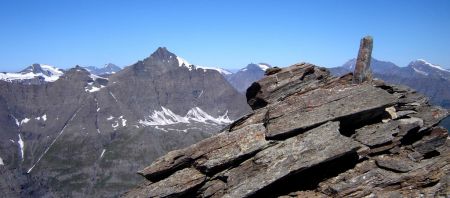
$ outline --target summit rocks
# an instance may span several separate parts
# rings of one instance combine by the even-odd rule
[[[327,70],[308,63],[301,63],[279,70],[254,83],[247,91],[247,100],[254,111],[231,124],[220,133],[186,148],[170,152],[139,172],[147,181],[124,195],[128,197],[288,197],[363,197],[367,196],[382,197],[414,197],[423,196],[432,197],[448,195],[449,155],[448,131],[436,125],[449,114],[446,109],[430,105],[425,97],[408,88],[389,84],[376,80],[354,84],[352,74],[333,78]]]

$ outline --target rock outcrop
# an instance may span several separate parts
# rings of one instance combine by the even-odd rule
[[[247,99],[254,112],[232,123],[219,134],[183,149],[170,152],[139,172],[147,181],[124,195],[128,197],[297,197],[420,197],[448,196],[450,192],[449,183],[449,150],[448,131],[436,125],[449,114],[446,109],[428,104],[427,98],[406,87],[387,84],[376,80],[354,84],[352,74],[339,77],[332,77],[328,70],[306,63],[301,63],[280,70],[253,84],[247,91]]]

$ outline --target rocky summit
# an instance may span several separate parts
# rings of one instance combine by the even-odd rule
[[[138,172],[147,180],[123,196],[130,197],[367,197],[445,197],[450,194],[449,181],[449,150],[448,131],[436,125],[449,114],[444,108],[430,105],[427,98],[407,87],[388,84],[377,79],[355,83],[353,74],[336,77],[331,76],[329,70],[307,63],[301,63],[271,72],[262,79],[252,84],[246,93],[248,102],[254,112],[232,123],[220,133],[181,150],[175,150],[156,160],[149,166]]]

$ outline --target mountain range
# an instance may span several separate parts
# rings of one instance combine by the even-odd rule
[[[192,64],[162,47],[145,59],[123,69],[113,64],[107,64],[103,67],[83,67],[79,66],[66,70],[43,64],[34,64],[17,73],[0,73],[0,173],[5,176],[0,179],[0,190],[6,197],[65,196],[116,196],[138,183],[141,179],[132,173],[169,151],[190,145],[217,133],[222,128],[251,111],[243,94],[252,83],[261,79],[270,65],[265,63],[256,64],[252,63],[234,73],[221,68],[198,66]],[[407,67],[399,67],[390,62],[373,59],[371,66],[375,76],[391,83],[407,85],[430,97],[432,103],[450,108],[450,71],[423,60],[412,61]],[[340,76],[354,70],[355,60],[353,59],[341,66],[329,69],[334,75]],[[442,125],[450,125],[450,119],[442,121]]]
[[[112,197],[137,184],[141,179],[132,171],[142,167],[168,151],[186,146],[217,133],[223,127],[251,111],[244,96],[235,90],[217,70],[196,67],[164,48],[159,48],[148,57],[119,71],[104,70],[110,73],[94,73],[92,68],[88,69],[79,66],[63,71],[47,65],[35,64],[18,73],[1,73],[0,78],[0,146],[0,191],[4,197]]]
[[[100,76],[105,76],[105,77],[116,73],[117,72],[121,70],[122,69],[118,66],[114,64],[110,63],[109,63],[107,64],[106,64],[102,67],[89,66],[85,67],[84,68],[91,73]]]
[[[406,85],[429,97],[430,97],[432,103],[448,108],[450,108],[450,71],[439,66],[428,62],[422,59],[419,59],[411,62],[405,67],[400,67],[390,62],[373,59],[371,61],[371,66],[373,70],[374,76],[390,83]],[[341,66],[330,69],[333,74],[337,76],[353,71],[356,60],[352,59]]]

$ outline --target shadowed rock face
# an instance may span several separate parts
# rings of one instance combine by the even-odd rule
[[[415,197],[423,195],[432,197],[448,193],[449,155],[449,143],[446,130],[435,126],[449,113],[444,109],[430,105],[425,97],[408,88],[386,84],[381,81],[364,82],[360,84],[353,84],[353,76],[349,74],[338,78],[330,76],[329,71],[303,62],[275,72],[256,82],[247,91],[247,99],[254,112],[234,122],[219,134],[183,149],[170,152],[139,172],[147,181],[124,195],[128,197],[176,197],[180,196],[199,197],[331,197],[398,196]]]

